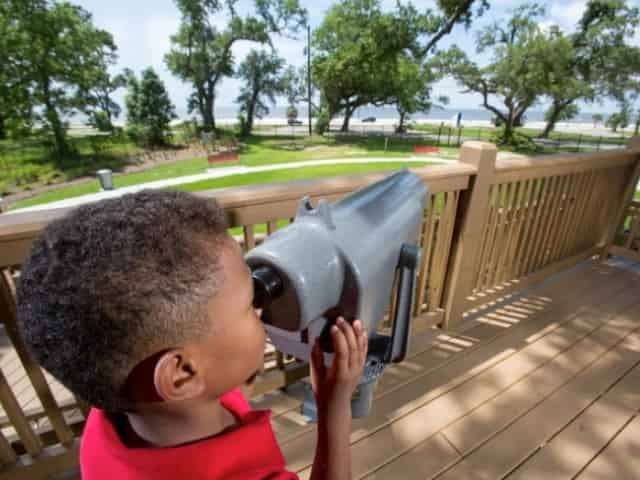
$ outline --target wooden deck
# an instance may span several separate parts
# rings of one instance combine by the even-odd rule
[[[379,479],[478,479],[521,478],[640,479],[640,265],[611,261],[608,265],[590,261],[557,275],[537,287],[473,313],[456,332],[444,334],[434,330],[413,339],[409,358],[403,363],[389,368],[379,383],[371,416],[353,421],[352,446],[354,478]],[[306,423],[300,412],[301,386],[294,385],[285,393],[271,393],[253,401],[256,408],[272,408],[274,430],[290,468],[308,479],[315,448],[315,427]],[[16,370],[4,372],[18,383],[21,376],[10,351],[3,352],[2,368],[13,365]],[[27,389],[20,393],[20,402],[30,409],[39,406]],[[68,394],[56,386],[56,397],[65,402]]]
[[[388,368],[379,385],[371,416],[354,421],[352,444],[354,478],[379,479],[544,479],[576,478],[585,479],[640,479],[640,265],[586,263],[552,278],[536,288],[475,313],[457,333],[448,335],[432,333],[413,340],[411,357],[402,364]],[[298,414],[300,391],[294,387],[288,394],[272,394],[254,403],[274,409],[274,429],[290,468],[308,479],[315,446],[315,430]]]

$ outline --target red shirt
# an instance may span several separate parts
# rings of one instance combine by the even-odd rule
[[[252,410],[240,390],[234,390],[221,397],[221,404],[235,416],[239,424],[236,428],[220,435],[182,446],[161,448],[130,448],[123,443],[113,424],[102,410],[92,409],[85,427],[80,450],[80,462],[83,480],[209,480],[213,479],[244,480],[294,480],[298,478],[295,474],[286,471],[284,459],[275,439],[270,422],[270,410]]]

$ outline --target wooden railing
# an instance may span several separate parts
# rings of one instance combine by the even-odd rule
[[[640,201],[632,201],[625,212],[622,222],[615,238],[614,244],[609,249],[611,254],[621,256],[636,262],[640,262]]]
[[[429,198],[420,235],[420,242],[424,252],[418,275],[413,332],[435,327],[454,328],[463,320],[466,311],[535,282],[594,255],[622,248],[631,252],[637,247],[639,207],[635,204],[628,207],[640,170],[640,150],[636,142],[628,149],[602,153],[496,160],[496,147],[488,143],[468,142],[463,146],[458,163],[414,169],[428,186]],[[15,319],[14,281],[34,239],[48,222],[67,213],[66,208],[55,211],[0,215],[0,313],[8,341],[22,370],[0,373],[0,403],[4,413],[0,412],[0,461],[3,478],[41,478],[77,464],[78,438],[88,407],[68,393],[62,399],[59,393],[61,387],[34,363],[18,335]],[[305,195],[334,201],[361,187],[383,178],[384,174],[365,175],[236,188],[202,193],[206,197],[214,196],[226,210],[232,231],[246,250],[291,221],[300,198]],[[267,347],[263,371],[256,384],[256,395],[282,387],[308,375],[307,365]],[[17,394],[14,383],[16,376],[23,377],[20,388],[31,389],[36,407],[24,404],[25,393]],[[631,225],[623,247],[615,241],[619,225]],[[628,211],[626,224],[622,213]]]

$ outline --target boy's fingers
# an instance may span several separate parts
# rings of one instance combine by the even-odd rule
[[[321,350],[318,340],[316,339],[312,348],[312,360],[317,372],[321,378],[323,377],[325,372],[324,357]]]
[[[349,366],[352,367],[354,363],[358,361],[358,343],[355,335],[354,330],[349,323],[345,321],[341,316],[336,323],[342,331],[346,339],[348,347],[349,353]]]
[[[363,331],[361,336],[359,337],[360,349],[360,359],[363,364],[365,360],[367,355],[368,347],[368,337],[366,331]]]
[[[335,355],[334,358],[334,364],[338,371],[344,372],[348,370],[349,354],[349,346],[342,330],[335,325],[331,327],[331,333]]]

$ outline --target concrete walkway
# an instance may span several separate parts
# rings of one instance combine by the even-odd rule
[[[352,164],[393,163],[423,163],[427,162],[438,163],[453,163],[457,161],[438,157],[408,157],[406,158],[362,158],[352,159],[346,158],[322,160],[315,160],[275,164],[255,167],[237,166],[213,168],[201,174],[183,176],[124,187],[113,190],[89,194],[35,206],[10,211],[5,214],[19,213],[31,211],[48,210],[76,206],[81,204],[94,202],[108,198],[112,198],[146,189],[159,189],[177,185],[192,183],[203,180],[219,178],[252,173],[327,165]]]

